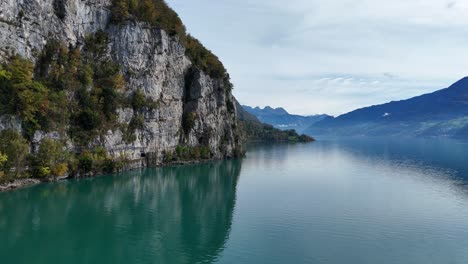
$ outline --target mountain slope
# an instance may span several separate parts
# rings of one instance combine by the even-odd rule
[[[466,137],[468,128],[468,78],[466,77],[447,88],[432,93],[426,94],[405,100],[389,102],[385,104],[368,107],[356,110],[333,119],[324,120],[309,127],[306,132],[316,135],[333,135],[342,136],[371,135],[376,136],[385,135],[408,136],[437,136]]]
[[[294,129],[299,133],[303,133],[309,126],[327,118],[331,117],[327,115],[318,115],[308,116],[294,115],[290,114],[283,108],[277,108],[275,109],[268,106],[264,108],[256,107],[252,107],[243,105],[244,110],[257,117],[261,122],[272,125],[276,128],[284,130]]]

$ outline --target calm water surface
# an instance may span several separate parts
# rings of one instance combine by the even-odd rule
[[[52,184],[44,184],[8,193],[0,193],[0,263],[205,263],[308,263],[387,264],[468,263],[468,144],[445,140],[398,140],[356,139],[352,140],[327,140],[310,144],[257,145],[252,147],[245,159],[182,167],[159,168],[89,179],[68,181]]]

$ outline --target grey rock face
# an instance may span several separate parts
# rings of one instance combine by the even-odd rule
[[[105,28],[109,22],[110,12],[108,8],[111,3],[111,0],[90,0],[86,1],[76,0],[0,0],[0,59],[5,59],[5,57],[11,54],[18,54],[28,59],[34,60],[37,52],[40,52],[49,39],[52,37],[74,45],[81,41],[88,34]],[[60,13],[65,15],[61,20]]]
[[[144,128],[136,131],[136,141],[129,143],[123,141],[123,132],[118,129],[108,132],[102,143],[111,155],[118,157],[124,155],[139,166],[162,164],[165,153],[173,152],[180,143],[190,146],[206,145],[210,147],[214,158],[232,157],[241,143],[234,133],[237,121],[235,108],[229,107],[235,100],[222,81],[212,78],[195,68],[185,54],[185,48],[176,37],[169,36],[165,31],[154,28],[145,23],[130,21],[122,25],[110,24],[110,0],[0,0],[0,62],[12,54],[18,54],[33,61],[37,60],[38,54],[52,37],[74,46],[80,46],[87,35],[100,30],[107,32],[109,37],[109,56],[120,66],[127,81],[128,94],[140,89],[148,97],[158,102],[158,108],[144,113]],[[118,109],[120,122],[128,124],[133,116],[133,109]],[[196,116],[194,124],[188,131],[184,131],[183,118],[188,114]],[[56,134],[39,132],[37,138]],[[0,129],[8,128],[1,121]]]
[[[16,117],[8,115],[2,115],[4,116],[0,116],[0,130],[4,130],[9,129],[13,130],[20,131],[22,130],[21,121],[18,117]]]

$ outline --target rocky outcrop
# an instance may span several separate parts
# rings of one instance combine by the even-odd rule
[[[9,182],[4,184],[0,184],[0,192],[10,191],[13,190],[24,187],[37,184],[41,182],[39,179],[26,178],[24,179],[17,179],[12,182]]]
[[[123,141],[123,133],[120,129],[110,130],[101,142],[110,154],[116,158],[123,155],[133,161],[134,167],[162,164],[166,153],[174,151],[179,144],[190,146],[209,146],[213,158],[234,157],[241,147],[240,137],[236,134],[237,121],[233,95],[222,80],[212,78],[192,65],[191,61],[185,54],[185,49],[176,36],[170,36],[163,30],[155,28],[145,23],[134,21],[129,21],[118,25],[110,22],[110,0],[0,0],[0,61],[5,60],[12,54],[16,54],[36,62],[40,52],[51,38],[57,39],[71,46],[82,46],[86,36],[99,30],[105,31],[109,36],[108,55],[119,66],[127,82],[127,94],[140,89],[147,97],[156,101],[158,106],[154,109],[144,112],[144,127],[136,132],[136,140],[130,143]],[[120,122],[129,124],[133,116],[133,110],[130,108],[118,109]],[[13,126],[21,130],[11,117],[0,117],[0,130]],[[34,141],[38,142],[44,137],[51,135],[57,138],[57,133],[46,133],[39,131],[34,137]],[[184,126],[184,119],[188,116],[194,120],[189,128]]]
[[[2,115],[4,116],[0,116],[0,130],[4,130],[9,129],[13,130],[20,131],[22,130],[21,121],[18,117],[13,116],[9,115]]]
[[[16,53],[28,59],[36,59],[37,55],[51,38],[59,39],[74,45],[82,41],[87,34],[106,28],[109,22],[110,16],[109,7],[112,0],[88,0],[86,1],[76,0],[0,0],[0,58],[4,58],[10,54]]]

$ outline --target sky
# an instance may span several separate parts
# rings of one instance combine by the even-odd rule
[[[363,107],[408,98],[447,87],[468,74],[468,0],[295,0],[167,0],[168,4],[180,15],[189,32],[220,58],[230,74],[234,87],[234,94],[242,105],[283,107],[291,113],[304,115],[323,114],[339,115]]]

